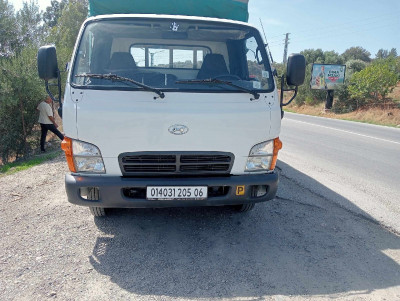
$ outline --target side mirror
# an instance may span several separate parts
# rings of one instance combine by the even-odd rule
[[[299,86],[303,84],[305,79],[305,78],[306,61],[304,56],[300,54],[291,54],[288,59],[286,80],[288,85],[291,86]]]
[[[282,75],[281,80],[281,95],[280,99],[281,103],[281,117],[282,119],[284,114],[283,110],[283,106],[287,106],[294,100],[297,95],[298,91],[298,86],[302,85],[305,79],[306,61],[304,56],[300,54],[291,54],[288,59],[286,77],[286,83],[290,86],[294,86],[294,88],[288,88],[290,89],[285,88],[285,77],[286,76]],[[285,103],[283,102],[284,96],[284,91],[293,91],[294,93],[290,100]]]
[[[56,49],[54,46],[44,46],[39,48],[37,56],[38,73],[39,77],[45,81],[46,90],[51,99],[60,103],[59,115],[62,117],[61,89],[61,78],[57,60]],[[58,94],[58,98],[56,98],[50,90],[48,86],[57,86]],[[57,79],[57,84],[49,84],[49,80],[54,80],[52,79]]]
[[[38,70],[39,78],[40,78],[46,81],[52,79],[57,79],[59,76],[59,72],[57,60],[56,49],[54,46],[42,46],[38,51],[37,58]]]

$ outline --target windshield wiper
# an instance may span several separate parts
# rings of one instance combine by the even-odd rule
[[[233,82],[221,80],[214,78],[210,78],[210,79],[190,80],[176,81],[176,84],[223,84],[234,87],[240,90],[248,93],[253,95],[254,97],[254,99],[259,99],[260,96],[261,95],[253,90],[248,89],[232,83]]]
[[[105,79],[115,81],[124,81],[132,83],[144,89],[145,90],[150,91],[155,93],[160,96],[159,97],[163,99],[165,95],[162,91],[158,89],[144,84],[129,78],[124,77],[116,75],[117,74],[88,74],[84,73],[84,74],[75,75],[75,77],[84,77],[100,79]]]

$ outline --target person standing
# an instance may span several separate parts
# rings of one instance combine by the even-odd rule
[[[39,112],[39,118],[38,122],[40,123],[41,129],[40,147],[42,152],[45,152],[45,145],[47,133],[49,130],[55,134],[62,140],[64,139],[64,135],[57,129],[58,125],[55,121],[54,114],[50,104],[52,104],[52,99],[48,96],[45,101],[43,101],[38,105],[37,109]]]
[[[325,66],[322,65],[321,67],[321,71],[319,75],[320,79],[319,84],[320,87],[323,87],[323,89],[327,90],[327,85],[325,75]]]

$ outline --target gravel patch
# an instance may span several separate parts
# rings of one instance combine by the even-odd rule
[[[113,210],[106,219],[92,217],[87,208],[68,204],[64,188],[64,174],[68,171],[63,156],[61,156],[53,160],[19,173],[0,178],[0,295],[3,300],[300,300],[336,298],[346,300],[400,300],[400,238],[377,224],[355,215],[304,189],[288,178],[282,176],[277,200],[257,205],[250,213],[238,214],[228,208],[186,208]]]

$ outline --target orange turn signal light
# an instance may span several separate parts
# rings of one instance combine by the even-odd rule
[[[71,172],[76,172],[76,169],[73,158],[72,139],[67,137],[64,137],[64,139],[61,144],[61,147],[65,154],[68,165],[69,168]]]
[[[274,139],[274,147],[272,160],[270,168],[270,170],[274,170],[276,166],[277,159],[279,150],[282,149],[282,143],[279,138],[280,137],[278,137]]]

